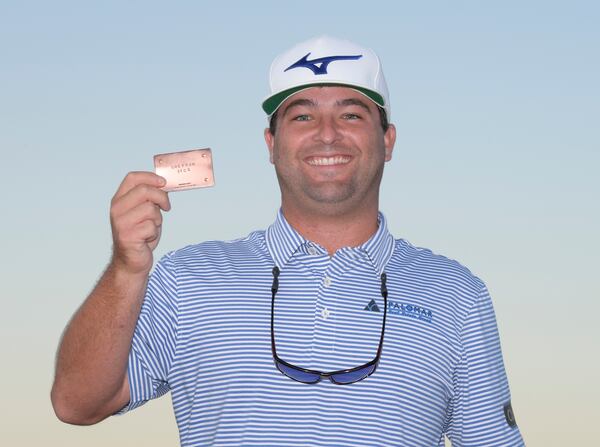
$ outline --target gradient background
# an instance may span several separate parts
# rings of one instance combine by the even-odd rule
[[[274,56],[296,42],[325,32],[375,48],[382,59],[391,93],[392,119],[399,129],[394,159],[386,166],[380,204],[395,235],[461,261],[486,281],[493,295],[517,419],[528,446],[588,446],[597,441],[600,364],[598,319],[600,298],[597,276],[599,267],[600,69],[600,9],[597,2],[510,1],[282,2],[22,1],[0,2],[0,143],[3,172],[1,247],[4,254],[1,286],[0,343],[2,392],[0,445],[36,446],[177,445],[178,438],[168,396],[125,416],[110,419],[94,427],[70,427],[55,420],[49,399],[55,352],[63,327],[95,283],[110,256],[109,201],[127,171],[152,169],[153,154],[208,146],[213,148],[217,187],[171,194],[173,209],[167,214],[157,255],[203,239],[234,239],[273,222],[279,201],[278,188],[262,137],[265,119],[259,105],[267,92],[267,69]]]

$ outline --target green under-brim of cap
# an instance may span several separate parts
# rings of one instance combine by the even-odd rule
[[[262,107],[268,116],[272,115],[285,100],[292,95],[300,91],[311,87],[320,86],[340,86],[352,88],[364,94],[379,106],[383,108],[385,105],[383,97],[379,94],[371,90],[349,84],[335,83],[317,83],[313,84],[308,84],[287,89],[268,98],[263,102]]]

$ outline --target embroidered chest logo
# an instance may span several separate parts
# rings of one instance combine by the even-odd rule
[[[388,306],[387,311],[388,315],[398,315],[418,319],[426,322],[431,323],[433,318],[433,314],[431,310],[416,305],[388,300]],[[380,312],[381,310],[373,298],[365,307],[364,310],[374,312]]]

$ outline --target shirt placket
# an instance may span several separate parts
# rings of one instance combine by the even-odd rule
[[[326,270],[319,276],[319,285],[314,317],[315,327],[313,343],[313,348],[314,360],[316,363],[315,367],[319,368],[324,363],[326,363],[335,349],[336,325],[336,316],[335,287],[336,280],[332,273],[329,265]]]

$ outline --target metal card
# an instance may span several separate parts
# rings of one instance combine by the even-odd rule
[[[155,173],[165,178],[167,182],[165,186],[161,188],[165,191],[176,191],[197,188],[209,187],[214,185],[214,176],[211,149],[205,148],[186,151],[160,154],[154,156]]]

